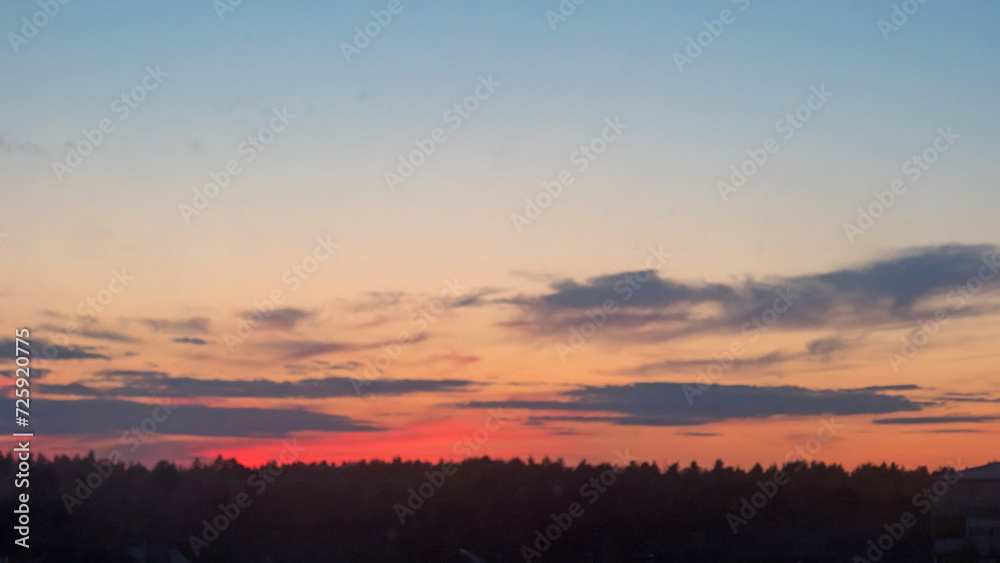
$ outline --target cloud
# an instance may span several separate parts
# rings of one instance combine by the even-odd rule
[[[433,364],[439,362],[446,362],[461,365],[469,365],[481,361],[481,357],[474,355],[466,355],[450,353],[446,354],[434,354],[422,360],[422,363],[427,364]]]
[[[948,397],[943,397],[939,400],[954,402],[982,403],[1000,403],[1000,398],[978,398]]]
[[[870,386],[852,389],[858,391],[894,391],[917,390],[922,388],[920,386],[911,384],[897,384],[899,385],[876,386]]]
[[[415,344],[427,339],[427,333],[420,333],[401,343],[397,341],[383,341],[371,343],[358,343],[300,340],[283,340],[266,342],[256,345],[261,349],[278,354],[282,358],[288,360],[299,360],[323,354],[357,351],[386,348],[393,349],[397,347]]]
[[[667,372],[688,373],[714,365],[727,365],[729,371],[737,371],[748,368],[768,366],[787,362],[796,356],[786,355],[776,351],[762,356],[750,358],[720,359],[712,357],[706,358],[675,360],[666,360],[658,362],[645,364],[620,370],[616,373],[635,375],[647,375],[651,373]]]
[[[955,402],[984,403],[1000,403],[1000,398],[997,398],[988,393],[972,393],[950,392],[939,398],[940,401]]]
[[[125,343],[137,343],[141,341],[131,336],[117,332],[105,330],[89,330],[85,329],[78,332],[79,336],[91,339]]]
[[[307,379],[291,382],[278,382],[264,379],[239,380],[200,379],[185,377],[171,377],[162,372],[118,372],[118,376],[125,377],[127,383],[114,387],[97,387],[78,382],[65,385],[43,385],[44,393],[51,394],[96,397],[142,397],[183,398],[218,397],[233,398],[316,398],[359,397],[359,392],[352,378],[338,377]],[[360,386],[360,396],[390,396],[426,392],[457,392],[469,389],[478,384],[467,380],[377,379]],[[105,372],[98,373],[106,376]]]
[[[173,411],[161,422],[157,422],[156,433],[172,435],[230,437],[284,437],[294,432],[309,431],[340,432],[367,432],[384,430],[377,426],[343,416],[318,413],[304,410],[249,408],[220,408],[197,405],[176,405],[168,407]],[[32,406],[32,426],[34,431],[46,435],[117,435],[153,416],[155,409],[157,417],[164,418],[163,406],[111,399],[68,400],[48,399]],[[7,404],[6,410],[13,412],[13,401],[0,399],[0,404]]]
[[[83,328],[74,332],[73,334],[79,336],[90,339],[126,343],[138,343],[139,340],[131,336],[122,333],[106,330],[96,330]],[[39,325],[39,329],[56,333],[64,332],[64,329],[54,325],[49,324]]]
[[[820,354],[824,361],[829,359],[829,354],[836,350],[842,350],[850,347],[850,341],[835,337],[812,340],[807,344],[805,353],[795,353],[791,354],[775,351],[761,356],[745,358],[733,358],[723,355],[690,359],[670,359],[618,370],[613,373],[632,375],[644,375],[663,372],[688,373],[708,368],[714,365],[719,366],[731,371],[773,366],[798,360],[812,358]],[[875,391],[880,388],[868,388]]]
[[[905,417],[882,419],[877,419],[872,422],[875,424],[898,425],[923,424],[969,423],[979,423],[1000,420],[1000,416],[988,415],[971,416],[953,415],[947,415],[943,416],[913,417]]]
[[[827,337],[810,341],[806,346],[808,354],[814,356],[828,356],[835,352],[841,351],[850,348],[851,342],[842,338],[836,337]]]
[[[291,330],[301,321],[311,317],[313,313],[298,308],[286,307],[263,313],[256,310],[244,311],[239,315],[243,318],[249,318],[252,314],[254,318],[262,317],[256,328],[264,330],[268,329],[287,330]]]
[[[195,345],[207,345],[211,343],[206,340],[199,338],[182,337],[180,338],[174,338],[172,342],[179,343]]]
[[[535,416],[527,418],[525,424],[531,426],[540,426],[548,422],[603,422],[616,423],[620,421],[621,417],[603,416]]]
[[[40,385],[48,395],[66,395],[87,396],[91,397],[101,395],[95,389],[83,383],[76,382],[68,384],[46,384]]]
[[[109,357],[93,351],[96,347],[70,345],[71,346],[59,346],[38,338],[33,338],[28,348],[33,351],[34,356],[50,360],[93,359],[110,359]],[[0,359],[16,359],[16,341],[12,339],[0,340]]]
[[[922,432],[925,433],[983,433],[983,430],[969,429],[933,429]]]
[[[633,308],[650,307],[663,307],[678,303],[696,304],[705,302],[728,303],[738,303],[741,299],[736,290],[730,286],[719,284],[689,285],[660,278],[656,271],[638,271],[601,276],[589,279],[584,285],[571,280],[560,281],[552,285],[554,292],[541,296],[538,301],[548,309],[586,309],[600,307],[606,300],[617,296],[623,307]],[[649,280],[636,287],[637,281],[648,276]],[[631,284],[630,279],[636,282]]]
[[[61,319],[70,319],[71,317],[62,313],[55,311],[47,309],[41,309],[40,312],[43,315],[47,317]]]
[[[211,320],[201,317],[193,317],[187,319],[175,320],[148,318],[139,319],[140,322],[146,325],[156,332],[164,332],[183,333],[187,332],[202,333],[208,333]]]
[[[352,312],[377,312],[394,311],[405,308],[414,309],[428,302],[429,298],[425,296],[403,292],[369,292],[349,308]],[[470,291],[462,291],[458,296],[450,293],[442,298],[447,302],[447,307],[452,308],[476,306],[490,303],[485,298],[500,291],[499,289],[486,287]],[[434,297],[429,300],[437,299]]]
[[[367,312],[382,311],[388,309],[395,309],[403,305],[410,296],[404,292],[367,292],[358,302],[351,306],[349,310],[353,312]]]
[[[796,416],[882,414],[921,410],[921,406],[904,397],[865,390],[815,390],[792,386],[764,387],[741,385],[714,385],[689,404],[685,388],[695,387],[677,383],[656,382],[597,387],[588,386],[559,393],[558,400],[539,401],[534,400],[478,401],[457,405],[466,408],[500,408],[618,414],[611,421],[618,425],[685,426],[739,419],[764,419],[775,416]],[[599,421],[609,421],[603,416]]]
[[[305,341],[286,340],[267,342],[259,345],[260,348],[276,353],[284,359],[296,360],[324,354],[358,350],[359,346],[355,344],[339,342]]]
[[[30,379],[41,379],[51,373],[51,370],[33,367],[30,367],[28,371]],[[9,379],[13,379],[16,377],[16,373],[15,369],[10,369],[6,370],[0,370],[0,377]]]
[[[332,363],[325,360],[315,359],[305,364],[288,364],[284,366],[290,374],[301,375],[314,372],[331,371],[353,371],[362,366],[362,362],[350,361],[339,363]]]
[[[580,435],[580,431],[569,429],[554,429],[549,431],[549,434],[555,436],[573,436]]]
[[[654,341],[662,341],[698,333],[733,330],[749,326],[750,321],[773,309],[769,314],[779,311],[779,326],[788,329],[807,329],[885,327],[922,319],[927,313],[919,307],[931,298],[943,298],[957,286],[978,278],[987,289],[1000,285],[1000,276],[994,275],[993,268],[1000,269],[1000,248],[992,245],[945,245],[910,249],[868,264],[821,273],[790,277],[774,276],[761,281],[750,280],[740,283],[693,283],[662,278],[654,271],[623,272],[591,278],[583,282],[564,280],[550,284],[550,292],[535,296],[521,296],[503,301],[521,307],[520,315],[505,324],[539,333],[562,332],[588,321],[588,315],[609,303],[618,309],[603,320],[603,335],[614,337],[616,330],[646,328],[640,337]],[[844,348],[849,342],[838,338],[814,340],[806,350],[815,355],[825,355]],[[983,306],[968,305],[961,312],[965,315],[983,314],[993,310]],[[634,330],[622,336],[633,341],[638,337]]]
[[[353,326],[358,329],[378,327],[392,322],[398,322],[402,319],[413,319],[415,315],[426,314],[426,309],[430,306],[436,307],[441,304],[447,309],[482,306],[496,302],[485,298],[501,290],[489,287],[470,290],[448,283],[448,289],[439,296],[415,294],[403,292],[369,292],[345,307],[350,313],[369,313],[367,319]]]
[[[485,305],[493,302],[484,298],[497,293],[501,290],[494,288],[483,288],[462,296],[448,306],[452,308],[471,307]]]
[[[96,375],[111,379],[112,378],[138,379],[167,377],[169,374],[165,372],[158,371],[138,370],[103,370],[94,373]]]

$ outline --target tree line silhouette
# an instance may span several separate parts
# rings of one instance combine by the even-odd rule
[[[0,553],[22,561],[132,561],[124,551],[131,546],[146,546],[153,561],[172,548],[197,561],[347,561],[414,562],[471,561],[459,553],[464,549],[487,561],[654,561],[699,562],[848,562],[911,504],[914,493],[930,485],[934,477],[924,466],[908,470],[894,465],[863,465],[849,471],[836,464],[795,462],[778,467],[742,469],[727,466],[720,460],[711,468],[631,462],[627,467],[513,459],[468,458],[456,465],[399,460],[275,465],[251,468],[220,456],[212,463],[195,462],[187,468],[163,460],[153,467],[96,459],[92,453],[85,457],[37,457],[31,463],[31,550],[15,547],[13,526],[4,526]],[[926,559],[931,547],[932,516],[928,513],[881,561],[914,561]],[[10,523],[20,490],[13,487],[17,458],[0,454],[0,515]],[[776,488],[767,483],[784,472]]]

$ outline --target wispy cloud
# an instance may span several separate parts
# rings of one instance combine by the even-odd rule
[[[834,353],[846,350],[852,347],[856,340],[851,340],[839,337],[824,337],[808,342],[806,348],[808,354],[812,356],[819,356],[827,359]]]
[[[221,408],[196,405],[175,405],[168,408],[174,412],[157,424],[156,433],[172,435],[231,437],[283,437],[293,432],[308,431],[341,432],[369,432],[383,430],[379,426],[341,416],[313,412],[305,410],[249,408]],[[48,399],[33,407],[32,425],[35,431],[49,435],[116,435],[150,417],[157,405],[112,399],[68,400]],[[13,413],[13,400],[0,400],[1,407]]]
[[[115,379],[117,378],[130,380],[143,379],[150,379],[167,377],[169,374],[161,371],[141,370],[103,370],[94,373],[98,376],[109,379]]]
[[[107,360],[111,358],[95,351],[97,347],[71,345],[67,346],[61,346],[50,343],[42,339],[34,338],[30,345],[35,354],[48,360],[102,359]],[[0,359],[16,359],[16,341],[11,339],[0,340]]]
[[[949,392],[937,399],[943,402],[954,402],[977,403],[1000,403],[1000,399],[989,393],[977,392],[975,393]]]
[[[50,370],[34,367],[30,367],[29,371],[30,377],[33,380],[42,379],[52,372]],[[14,379],[16,376],[16,369],[8,369],[6,370],[0,370],[0,377],[10,379]]]
[[[775,416],[794,416],[880,414],[922,410],[920,405],[904,397],[866,389],[816,390],[792,386],[771,387],[740,385],[717,385],[700,397],[697,408],[688,403],[684,390],[685,384],[658,382],[596,387],[589,386],[559,393],[554,400],[527,400],[475,401],[457,405],[464,408],[502,408],[551,411],[572,411],[594,413],[615,413],[617,417],[585,415],[563,416],[535,420],[587,421],[610,422],[621,425],[678,426],[698,425],[733,419],[763,419]]]
[[[353,371],[362,366],[362,363],[355,361],[351,361],[335,363],[320,359],[313,359],[307,363],[301,364],[288,364],[284,366],[290,374],[304,374],[316,372],[333,371]]]
[[[934,424],[961,423],[979,423],[1000,420],[1000,416],[988,415],[980,415],[976,416],[972,415],[965,416],[961,415],[946,415],[944,416],[910,417],[905,417],[881,419],[877,419],[873,421],[874,424],[893,425]]]
[[[286,360],[300,360],[314,356],[328,354],[377,349],[382,347],[395,345],[396,341],[360,343],[328,341],[300,340],[286,339],[262,342],[255,345],[258,349],[275,354]],[[409,338],[407,344],[413,344],[425,341],[428,337],[426,333],[418,333]]]
[[[252,315],[258,315],[263,316],[256,328],[260,330],[265,330],[269,329],[278,330],[290,330],[296,327],[300,322],[313,316],[313,313],[305,310],[291,307],[279,308],[269,312],[265,315],[260,315],[259,311],[244,311],[239,314],[242,317],[246,318]]]
[[[123,343],[137,343],[141,341],[130,335],[114,331],[89,328],[75,330],[74,335],[89,339]],[[49,324],[45,324],[38,327],[41,329],[55,333],[61,333],[65,331],[57,326]]]
[[[616,373],[632,375],[646,375],[663,372],[686,373],[691,373],[699,369],[703,369],[720,362],[718,358],[708,357],[705,358],[670,360],[644,364],[637,366],[620,370]],[[770,366],[787,362],[798,356],[786,354],[776,351],[761,356],[749,358],[738,358],[731,360],[727,360],[728,370],[735,371],[749,368]]]
[[[172,320],[168,319],[148,318],[139,319],[140,322],[157,332],[164,332],[183,333],[187,332],[200,333],[208,333],[210,325],[210,320],[203,317],[192,317],[186,319]]]
[[[375,380],[361,390],[360,396],[353,379],[344,377],[319,378],[280,382],[264,379],[242,380],[201,379],[186,377],[174,377],[162,372],[119,371],[115,372],[99,372],[99,376],[123,378],[127,383],[111,387],[90,385],[80,382],[63,385],[47,384],[42,387],[47,394],[95,397],[141,397],[182,398],[217,397],[234,398],[306,398],[313,399],[343,397],[374,396],[389,396],[428,392],[444,393],[465,391],[474,388],[477,384],[469,380],[387,379]]]
[[[893,326],[923,318],[922,301],[944,296],[956,286],[978,277],[982,269],[993,267],[1000,248],[992,245],[946,245],[911,249],[861,266],[802,276],[769,278],[729,284],[684,282],[660,277],[656,272],[624,272],[591,278],[583,282],[568,280],[552,283],[550,292],[535,296],[521,296],[503,301],[519,306],[522,313],[505,325],[543,334],[566,330],[587,320],[586,311],[599,308],[610,298],[620,311],[608,317],[602,334],[609,338],[660,341],[706,332],[731,332],[768,309],[782,293],[794,296],[794,304],[781,314],[781,328],[785,330],[850,329]],[[821,356],[845,349],[853,341],[833,337],[812,341],[807,352]],[[981,305],[964,307],[963,315],[984,314],[993,310]],[[993,276],[982,282],[992,288],[1000,285],[1000,276]],[[641,336],[632,329],[643,328]],[[640,284],[635,279],[648,279]]]
[[[178,343],[196,345],[207,345],[211,342],[200,338],[182,337],[180,338],[174,338],[172,342]]]

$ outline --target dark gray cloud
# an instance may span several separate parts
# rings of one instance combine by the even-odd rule
[[[480,306],[492,303],[492,301],[485,299],[489,296],[497,293],[501,290],[494,288],[483,288],[473,292],[459,296],[447,306],[454,308]]]
[[[33,358],[42,358],[46,360],[100,359],[109,360],[109,357],[98,352],[96,347],[71,345],[63,346],[52,344],[43,339],[37,338],[31,338],[29,348]],[[16,359],[16,340],[10,339],[0,340],[0,359]]]
[[[43,384],[39,386],[44,388],[46,393],[50,395],[72,395],[90,397],[99,396],[95,389],[83,383],[75,382],[67,384]]]
[[[255,328],[265,330],[269,329],[284,330],[290,330],[296,327],[299,322],[311,317],[313,313],[306,310],[290,307],[276,309],[272,311],[263,313],[257,310],[243,311],[239,316],[246,319],[252,316],[256,321],[258,316],[261,319]]]
[[[876,386],[870,386],[853,389],[857,391],[898,391],[917,390],[922,388],[920,386],[911,384],[900,384],[896,385]]]
[[[30,379],[41,379],[51,373],[51,370],[33,367],[29,367],[28,375]],[[4,378],[13,379],[16,377],[16,369],[8,369],[6,370],[0,370],[0,377]]]
[[[308,431],[343,432],[367,432],[383,430],[379,426],[338,415],[331,415],[303,410],[248,408],[220,408],[197,405],[173,405],[173,410],[163,422],[157,422],[155,433],[174,435],[227,437],[283,437],[293,432]],[[111,399],[65,400],[47,399],[32,406],[32,431],[47,435],[117,435],[153,416],[158,405]],[[13,413],[13,401],[0,399],[4,409]],[[160,418],[164,418],[165,413],[162,406],[155,414]],[[10,431],[10,422],[4,420],[1,426]]]
[[[167,377],[169,374],[161,371],[141,370],[104,370],[95,372],[95,375],[105,378],[110,379],[120,378],[129,380],[146,379],[151,379]]]
[[[979,423],[1000,420],[1000,416],[988,415],[969,416],[959,415],[947,415],[943,416],[911,417],[904,417],[881,419],[877,419],[872,422],[875,424],[898,425],[925,424],[967,423]]]
[[[597,387],[588,386],[559,393],[558,400],[539,401],[535,400],[479,401],[460,404],[464,408],[500,408],[618,414],[609,420],[621,425],[685,426],[737,419],[762,419],[780,415],[795,416],[879,414],[922,410],[920,405],[904,397],[865,390],[815,390],[792,386],[764,387],[741,385],[714,385],[689,403],[685,388],[696,388],[695,384],[657,382]],[[605,415],[596,420],[609,421]],[[589,415],[576,421],[582,421],[593,416]]]
[[[182,337],[180,338],[174,338],[172,342],[179,343],[195,345],[207,345],[211,342],[200,338]]]
[[[541,426],[549,422],[601,422],[618,423],[621,419],[620,417],[608,416],[533,416],[527,418],[524,424],[531,426]]]
[[[536,296],[523,296],[505,301],[522,307],[522,315],[505,324],[543,333],[560,332],[585,322],[587,315],[610,300],[618,310],[603,321],[605,334],[613,338],[616,329],[644,326],[642,338],[661,341],[697,333],[723,330],[738,331],[748,322],[773,308],[778,312],[778,326],[788,329],[883,327],[925,318],[927,312],[919,307],[927,299],[945,296],[957,286],[978,278],[987,290],[1000,285],[1000,278],[991,268],[1000,268],[1000,248],[992,245],[946,245],[911,249],[865,265],[803,276],[768,278],[764,280],[729,284],[684,282],[662,278],[654,271],[625,272],[591,278],[582,283],[570,280],[553,283],[549,293]],[[821,356],[843,349],[850,342],[837,338],[815,340],[807,351]],[[992,310],[982,306],[967,305],[962,311],[963,315],[982,314]]]
[[[720,303],[740,303],[742,298],[733,287],[721,284],[690,285],[660,278],[656,271],[638,271],[593,277],[583,285],[571,280],[557,282],[552,285],[554,292],[539,297],[539,302],[549,308],[558,309],[586,309],[601,306],[608,298],[616,298],[623,306],[636,308],[647,307],[663,307],[682,302],[693,304],[709,302]],[[647,275],[649,280],[640,284],[639,280],[646,279]]]
[[[149,318],[138,319],[139,321],[157,332],[183,333],[188,332],[199,333],[203,334],[209,332],[210,323],[209,319],[201,317],[192,317],[192,318],[176,320]]]
[[[939,400],[945,401],[956,402],[979,403],[1000,403],[1000,398],[991,398],[949,397],[944,397]]]
[[[836,337],[826,337],[810,341],[806,346],[808,355],[817,356],[828,356],[839,351],[845,350],[851,347],[851,342],[842,338]]]
[[[185,377],[171,377],[161,372],[118,372],[122,374],[138,374],[134,376],[122,375],[127,383],[112,387],[94,386],[79,382],[65,385],[44,385],[43,389],[46,394],[70,395],[96,397],[140,397],[181,398],[218,397],[235,398],[317,398],[358,397],[359,393],[352,378],[336,377],[308,379],[291,382],[278,382],[264,379],[239,380],[200,379]],[[477,384],[467,380],[377,379],[360,386],[360,396],[388,396],[427,392],[457,392],[470,389]]]

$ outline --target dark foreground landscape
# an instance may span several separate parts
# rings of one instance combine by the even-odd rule
[[[163,461],[152,468],[87,458],[35,459],[31,467],[30,552],[36,561],[181,561],[180,556],[193,561],[584,561],[771,562],[870,561],[868,551],[880,561],[929,561],[934,530],[945,526],[932,508],[961,473],[868,464],[849,471],[838,465],[794,463],[781,467],[742,469],[723,465],[661,468],[654,464],[566,466],[559,461],[468,459],[457,465],[410,462],[364,462],[339,465],[299,463],[252,469],[222,458],[184,468]],[[18,506],[14,497],[17,461],[9,455],[0,458],[3,519],[7,523]],[[2,554],[24,554],[12,548],[17,532],[5,524]],[[880,540],[888,549],[871,551],[880,536],[895,533]]]

